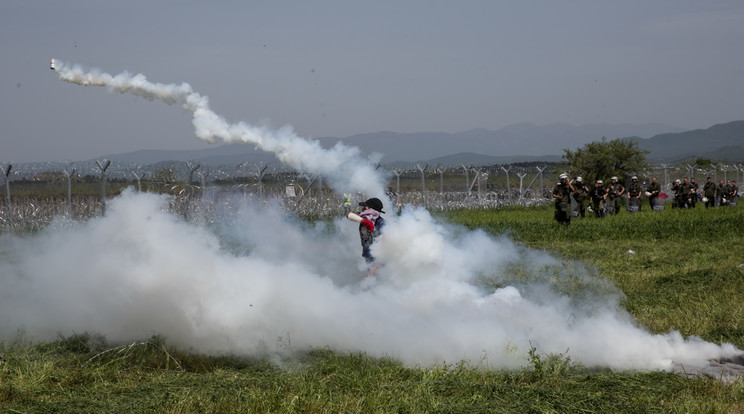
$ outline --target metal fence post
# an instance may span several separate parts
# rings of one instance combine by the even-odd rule
[[[10,191],[10,184],[9,175],[12,168],[12,165],[9,163],[5,169],[3,170],[5,182],[6,190],[7,203],[8,217],[9,224],[12,230],[13,226],[13,220],[12,207]]]
[[[71,178],[75,173],[76,170],[73,167],[69,172],[66,170],[64,170],[64,174],[66,175],[67,179],[67,200],[66,213],[69,218],[71,215],[71,208],[72,210],[71,203]]]
[[[106,170],[112,161],[104,159],[103,162],[96,161],[98,166],[101,171],[101,178],[102,190],[101,188],[102,215],[105,215],[106,205],[105,197],[106,191]]]

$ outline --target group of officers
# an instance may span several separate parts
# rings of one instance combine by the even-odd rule
[[[590,201],[589,211],[594,213],[596,218],[603,218],[608,214],[618,214],[621,207],[621,198],[627,197],[627,210],[632,211],[640,211],[642,206],[641,201],[642,196],[646,196],[652,209],[663,209],[663,205],[659,200],[661,193],[661,187],[654,176],[644,191],[636,175],[631,177],[631,183],[626,187],[618,181],[616,176],[611,177],[609,185],[605,186],[602,180],[597,180],[591,188],[584,183],[582,177],[577,177],[569,181],[568,174],[560,174],[560,181],[555,187],[552,195],[555,202],[555,220],[560,223],[569,224],[572,214],[571,197],[579,206],[575,209],[580,217],[584,218],[586,213],[585,199]],[[736,181],[728,180],[725,184],[722,179],[717,185],[709,176],[701,191],[694,178],[683,177],[683,180],[676,179],[672,187],[674,195],[672,208],[694,208],[698,200],[705,203],[706,208],[721,205],[735,204],[738,193]]]
[[[710,207],[723,206],[735,204],[738,196],[738,186],[735,180],[726,180],[726,183],[721,179],[717,185],[709,176],[700,193],[699,187],[694,178],[690,178],[684,177],[682,181],[676,179],[673,184],[672,189],[674,193],[674,199],[673,208],[694,208],[698,200],[704,203],[706,208]]]

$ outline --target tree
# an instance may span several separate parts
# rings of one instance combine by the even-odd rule
[[[639,149],[637,142],[617,138],[608,142],[605,136],[599,141],[594,141],[575,151],[564,149],[563,161],[559,164],[561,168],[570,171],[572,175],[584,177],[584,182],[591,183],[598,179],[606,180],[613,176],[624,177],[639,173],[649,167],[645,157],[648,151]]]
[[[700,158],[696,158],[693,164],[697,167],[704,168],[711,168],[712,166],[712,162],[710,159]]]

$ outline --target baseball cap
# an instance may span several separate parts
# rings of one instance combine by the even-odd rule
[[[383,204],[380,199],[376,198],[371,198],[367,200],[358,204],[361,206],[368,207],[373,209],[381,213],[386,213],[382,210],[383,208]]]

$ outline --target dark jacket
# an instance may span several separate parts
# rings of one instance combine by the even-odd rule
[[[593,201],[597,201],[604,198],[605,194],[607,194],[607,193],[606,189],[602,186],[598,187],[595,187],[591,189],[590,196],[592,200]]]
[[[381,231],[385,224],[384,218],[380,216],[375,220],[374,225],[374,230],[375,231],[371,232],[362,224],[359,225],[359,230],[362,248],[362,255],[368,263],[374,262],[375,258],[371,254],[370,248],[374,241],[376,237],[380,237]]]

